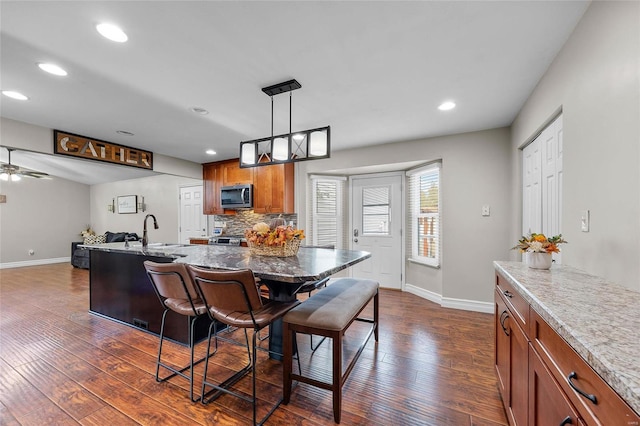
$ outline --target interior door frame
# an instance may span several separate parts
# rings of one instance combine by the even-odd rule
[[[203,182],[199,184],[182,184],[178,185],[178,241],[180,241],[182,236],[182,202],[181,198],[182,194],[182,189],[192,187],[202,187],[202,195],[204,198],[204,182]],[[204,217],[204,225],[206,230],[206,234],[209,235],[209,219],[207,215],[202,212],[202,214]]]
[[[356,174],[348,176],[348,206],[349,210],[348,219],[348,235],[349,241],[348,246],[350,250],[354,250],[353,243],[353,231],[354,227],[353,218],[354,211],[353,200],[353,179],[381,178],[394,176],[400,176],[401,180],[400,189],[400,203],[401,231],[400,240],[401,252],[400,259],[401,263],[400,268],[401,273],[400,286],[400,291],[405,292],[406,274],[406,230],[407,226],[406,213],[406,173],[403,171],[386,172],[366,174]],[[352,271],[349,267],[349,276],[352,276]]]

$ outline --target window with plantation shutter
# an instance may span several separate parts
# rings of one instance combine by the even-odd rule
[[[345,238],[344,233],[346,228],[344,223],[345,213],[345,187],[346,179],[342,177],[318,176],[312,176],[310,180],[311,184],[311,220],[310,245],[332,245],[337,248],[343,248]]]
[[[411,256],[411,260],[436,267],[440,267],[441,233],[440,176],[440,161],[427,166],[412,170],[407,173],[409,184],[409,208]]]

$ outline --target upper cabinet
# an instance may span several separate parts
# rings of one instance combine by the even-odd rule
[[[237,159],[223,162],[220,163],[222,178],[221,182],[222,186],[231,186],[241,184],[250,184],[254,183],[254,172],[253,168],[239,168],[239,162]]]
[[[254,212],[263,214],[282,213],[294,213],[294,167],[293,163],[286,163],[266,166],[262,166],[254,168]]]
[[[203,207],[203,213],[207,215],[224,214],[220,201],[220,183],[222,179],[221,164],[219,163],[208,163],[203,165],[204,202]]]
[[[229,186],[241,184],[253,184],[254,212],[262,214],[294,213],[294,163],[280,164],[250,168],[240,168],[237,159],[219,162],[203,164],[203,175],[205,194],[203,214],[234,214],[235,210],[223,210],[220,201],[220,187]]]

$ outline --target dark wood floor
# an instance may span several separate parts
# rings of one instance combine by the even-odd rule
[[[158,337],[88,313],[88,271],[73,268],[67,264],[50,265],[0,270],[0,424],[5,425],[178,425],[209,424],[232,425],[250,423],[250,405],[227,395],[206,406],[189,401],[185,379],[175,378],[169,383],[156,383],[154,377]],[[342,424],[417,425],[505,425],[506,421],[493,370],[492,315],[445,309],[413,295],[396,291],[381,290],[380,339],[376,346],[372,338],[344,387]],[[300,384],[294,390],[291,403],[276,410],[266,424],[272,425],[333,425],[330,392]],[[260,354],[258,370],[259,416],[266,413],[267,406],[281,396],[281,364]],[[306,338],[299,337],[303,370],[328,378],[330,366],[330,344],[327,340],[311,358]],[[223,343],[211,362],[209,377],[212,381],[241,364],[239,348]],[[188,349],[169,343],[167,355],[177,364],[188,364]],[[346,351],[349,357],[364,331],[355,323],[347,334]],[[236,387],[247,392],[250,388],[249,379],[243,379]],[[203,368],[201,364],[196,371],[200,384]],[[204,353],[204,344],[198,344],[198,353]]]

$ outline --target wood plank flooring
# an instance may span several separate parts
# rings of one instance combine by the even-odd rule
[[[0,425],[193,425],[200,424],[237,425],[250,424],[251,406],[237,398],[224,396],[206,406],[189,401],[187,381],[179,377],[159,384],[154,379],[158,338],[140,330],[88,313],[88,271],[74,268],[67,264],[48,265],[0,270]],[[380,338],[377,344],[371,339],[343,389],[342,425],[507,425],[493,370],[493,315],[445,309],[411,294],[382,289],[380,300]],[[330,392],[301,384],[294,388],[290,405],[281,405],[269,419],[266,425],[334,425]],[[281,398],[282,365],[260,352],[258,368],[259,417],[267,413],[269,405]],[[326,380],[330,375],[330,341],[326,341],[314,354],[310,354],[308,336],[298,336],[303,372]],[[221,380],[245,362],[241,348],[221,342],[218,353],[211,358],[208,380]],[[366,325],[354,323],[345,339],[345,356],[351,356],[362,338]],[[164,353],[173,364],[188,364],[188,348],[169,342]],[[250,378],[246,377],[234,387],[244,392],[250,392]],[[198,393],[204,368],[201,363],[196,368]],[[202,342],[196,348],[199,355],[204,354],[206,343]],[[234,331],[231,336],[241,340],[241,331]]]

